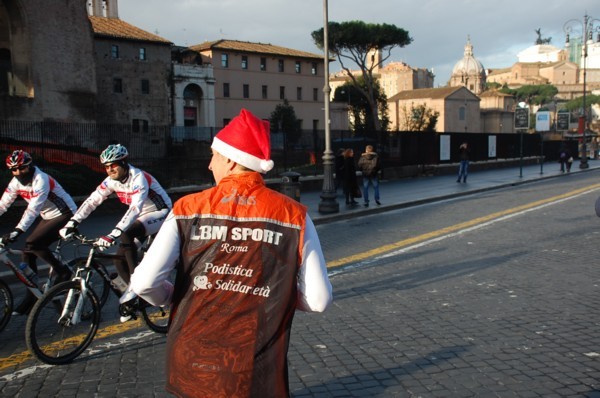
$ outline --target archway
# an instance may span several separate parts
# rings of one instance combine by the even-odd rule
[[[183,93],[184,103],[184,107],[183,111],[184,115],[184,126],[188,127],[192,127],[201,125],[201,107],[200,107],[203,96],[202,89],[198,85],[194,84],[190,84],[185,87]]]

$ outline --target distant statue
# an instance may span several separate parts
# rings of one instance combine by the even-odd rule
[[[541,32],[541,28],[539,28],[535,30],[535,31],[538,37],[537,38],[535,42],[536,45],[549,44],[550,44],[551,40],[551,37],[546,38],[542,38]]]

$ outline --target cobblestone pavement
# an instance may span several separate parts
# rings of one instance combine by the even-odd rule
[[[596,267],[600,221],[591,214],[599,190],[560,203],[521,214],[510,221],[483,226],[481,229],[453,234],[445,239],[431,239],[429,242],[391,254],[375,256],[332,273],[335,304],[324,314],[296,314],[288,362],[290,362],[290,385],[294,397],[600,397],[600,268]],[[0,332],[0,397],[169,397],[164,391],[164,370],[165,337],[149,332],[142,326],[97,340],[87,352],[68,366],[46,366],[29,357],[22,339],[25,322],[22,316],[12,320],[6,331]],[[466,202],[440,203],[398,212],[389,200],[393,196],[406,194],[406,184],[397,191],[382,191],[382,202],[387,194],[389,213],[373,213],[368,218],[349,218],[340,228],[363,227],[363,221],[373,229],[365,231],[365,240],[408,226],[402,224],[408,219],[443,218],[444,213],[463,211],[465,220],[472,217],[470,208],[487,209],[499,203],[508,208],[518,190],[501,190],[490,195],[480,195]],[[597,183],[598,171],[569,176],[530,187],[529,196],[538,191],[541,198]],[[110,302],[105,309],[103,326],[116,322],[117,314]],[[367,217],[369,209],[347,209]],[[570,181],[561,192],[551,186]],[[367,250],[368,247],[349,247],[348,251]],[[438,193],[448,184],[440,183]],[[447,189],[460,189],[451,184]],[[480,187],[482,193],[491,188]],[[332,235],[323,239],[332,242]]]

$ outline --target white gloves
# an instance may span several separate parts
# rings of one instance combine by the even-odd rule
[[[121,229],[116,228],[112,230],[110,234],[100,237],[94,244],[102,250],[107,248],[115,244],[116,239],[118,239],[122,233]]]
[[[24,232],[18,228],[14,228],[16,229],[7,234],[3,235],[0,239],[0,245],[5,245],[13,242]]]
[[[77,221],[73,220],[69,220],[65,226],[63,228],[59,230],[59,234],[62,239],[66,239],[70,238],[73,234],[77,232],[77,227],[79,223]]]

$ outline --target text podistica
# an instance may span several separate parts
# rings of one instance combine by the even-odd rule
[[[232,227],[230,231],[227,226],[222,226],[200,225],[195,228],[192,232],[191,240],[205,240],[238,241],[249,241],[262,242],[276,245],[280,244],[283,233],[263,228]]]

